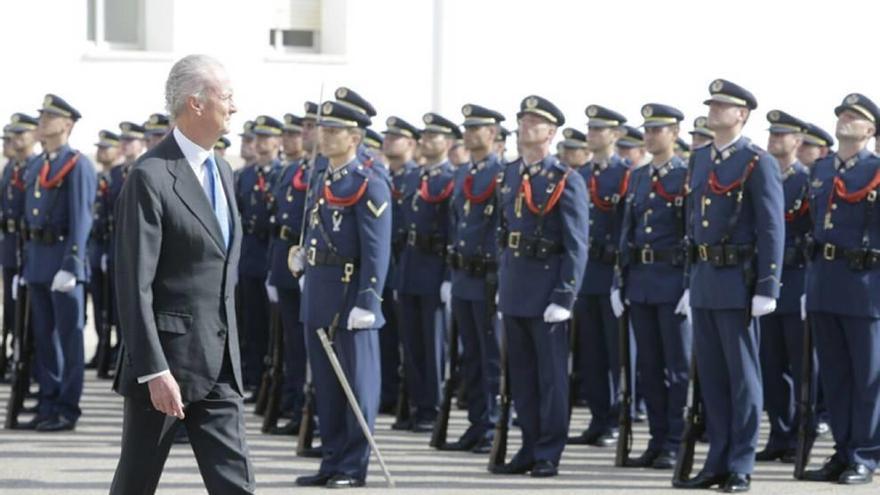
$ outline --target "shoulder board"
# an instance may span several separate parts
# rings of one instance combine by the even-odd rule
[[[353,167],[353,173],[354,173],[363,177],[368,178],[372,177],[375,173],[372,167],[365,166],[364,164],[359,164]]]
[[[766,156],[768,155],[767,151],[762,148],[753,142],[749,142],[747,145],[747,148],[754,153],[760,157]]]

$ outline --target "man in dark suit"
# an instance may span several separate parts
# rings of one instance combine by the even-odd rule
[[[215,59],[193,54],[178,61],[171,70],[166,87],[166,103],[176,125],[172,133],[140,159],[131,171],[116,206],[119,227],[116,232],[116,287],[123,349],[119,360],[115,390],[125,397],[121,455],[111,489],[112,494],[154,493],[179,423],[185,425],[208,493],[253,493],[255,484],[245,437],[240,360],[233,298],[240,249],[241,229],[232,187],[232,172],[226,160],[214,157],[213,145],[228,128],[230,116],[236,111],[225,70]]]

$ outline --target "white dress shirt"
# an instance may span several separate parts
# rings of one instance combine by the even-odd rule
[[[174,138],[203,189],[206,181],[206,168],[204,164],[208,157],[213,155],[213,151],[206,150],[186,137],[176,126],[172,132]],[[168,369],[155,373],[138,377],[138,384],[146,383],[157,377],[170,373]],[[214,183],[219,189],[221,198],[225,201],[225,193],[221,184],[220,180],[218,167],[216,165],[213,172],[214,178]]]

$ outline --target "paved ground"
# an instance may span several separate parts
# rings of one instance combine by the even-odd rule
[[[670,488],[671,472],[665,471],[613,468],[613,450],[581,446],[568,447],[563,456],[560,476],[549,480],[538,480],[525,476],[500,477],[486,473],[487,456],[459,453],[440,453],[428,447],[428,434],[401,433],[390,430],[391,417],[381,415],[377,428],[377,441],[397,482],[399,494],[482,493],[573,493],[644,494],[683,493]],[[95,379],[93,371],[88,371],[83,402],[83,416],[75,432],[51,434],[0,430],[0,494],[107,493],[119,453],[122,400],[110,391],[110,382]],[[308,491],[294,486],[294,477],[316,471],[318,460],[295,457],[295,437],[268,436],[259,433],[260,419],[248,411],[248,440],[256,470],[258,493],[277,494]],[[846,487],[793,481],[791,465],[772,463],[759,465],[753,480],[753,493],[774,495],[816,493],[877,494],[880,483],[859,487]],[[205,494],[192,452],[187,445],[174,445],[159,488],[159,493],[171,495]],[[381,493],[388,492],[375,459],[371,464],[368,490]],[[454,438],[465,429],[465,413],[455,410],[450,427],[450,438]],[[647,444],[647,427],[637,423],[634,450],[636,456]],[[821,439],[814,452],[814,464],[830,454],[830,439]],[[576,431],[586,425],[589,414],[583,409],[576,409],[572,422]],[[0,418],[4,417],[9,387],[4,384],[0,386]],[[518,433],[514,428],[508,452],[512,454],[518,447]],[[94,349],[94,331],[86,329],[86,349]],[[702,463],[706,445],[700,445],[697,466]],[[762,442],[767,432],[766,422],[762,432]]]

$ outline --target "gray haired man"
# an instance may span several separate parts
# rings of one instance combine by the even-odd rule
[[[114,389],[125,397],[121,454],[111,489],[112,494],[154,493],[177,428],[184,424],[208,492],[227,494],[254,493],[255,482],[245,437],[239,348],[233,296],[240,250],[241,228],[232,187],[233,179],[230,164],[213,153],[213,146],[228,129],[231,114],[236,111],[228,78],[221,64],[208,56],[190,55],[174,63],[166,84],[166,104],[176,127],[160,143],[140,158],[130,172],[116,206],[119,227],[115,234],[117,265],[115,276],[122,345]]]

